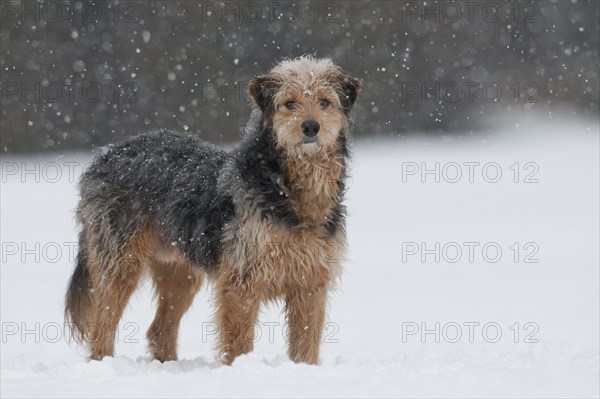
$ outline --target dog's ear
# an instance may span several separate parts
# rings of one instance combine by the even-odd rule
[[[248,89],[249,94],[254,103],[265,113],[266,110],[272,102],[273,98],[277,85],[276,81],[272,76],[268,75],[262,75],[254,78],[249,82]]]
[[[351,76],[344,71],[340,71],[336,74],[335,79],[337,80],[338,94],[342,107],[347,115],[354,104],[357,98],[361,88],[361,81]]]

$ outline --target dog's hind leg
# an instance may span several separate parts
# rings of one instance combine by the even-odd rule
[[[102,261],[101,269],[92,274],[93,295],[95,304],[95,313],[92,319],[90,339],[91,352],[90,359],[99,360],[106,356],[113,356],[116,330],[125,308],[132,294],[138,286],[143,270],[141,262],[143,247],[138,234],[115,254],[99,254]]]
[[[180,262],[166,263],[154,261],[149,264],[155,291],[155,297],[158,303],[158,307],[155,318],[147,333],[149,349],[153,357],[161,362],[173,360],[177,360],[177,339],[181,319],[191,305],[195,296],[202,286],[203,277],[199,269],[195,270],[190,264]]]

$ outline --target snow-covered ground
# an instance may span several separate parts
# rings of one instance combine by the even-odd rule
[[[163,364],[147,360],[144,335],[154,314],[148,283],[133,298],[120,325],[116,357],[88,364],[79,348],[66,342],[62,313],[65,288],[71,272],[76,232],[73,213],[77,198],[75,179],[81,164],[90,161],[84,154],[22,158],[2,157],[1,215],[2,253],[1,280],[1,397],[104,397],[289,396],[392,396],[599,397],[599,155],[598,122],[559,123],[556,119],[526,126],[508,126],[501,134],[440,138],[428,136],[356,142],[348,200],[350,255],[339,289],[332,299],[320,366],[294,364],[286,358],[282,309],[272,306],[261,315],[255,352],[239,358],[231,368],[215,362],[210,289],[201,291],[182,323],[179,350],[180,361]],[[434,170],[439,162],[439,184],[434,172],[422,175],[423,169]]]

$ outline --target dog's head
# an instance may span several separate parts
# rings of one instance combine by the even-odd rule
[[[274,67],[268,74],[256,77],[249,84],[249,93],[253,101],[263,112],[266,123],[274,132],[277,145],[292,153],[314,153],[335,146],[342,131],[347,127],[350,110],[357,98],[361,85],[360,81],[347,74],[328,59],[316,59],[309,56],[304,56],[295,59],[283,61]]]

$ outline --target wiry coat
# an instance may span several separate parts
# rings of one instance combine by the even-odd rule
[[[201,268],[214,268],[220,263],[223,247],[235,246],[222,243],[224,230],[238,230],[235,226],[241,222],[234,218],[250,211],[266,222],[294,231],[320,224],[324,229],[325,236],[333,236],[344,229],[345,208],[342,204],[345,191],[344,181],[348,149],[345,134],[340,136],[336,153],[325,165],[309,164],[311,176],[305,178],[308,184],[335,186],[326,201],[330,201],[326,216],[319,220],[304,220],[308,216],[295,211],[293,204],[294,180],[285,167],[286,160],[282,149],[276,147],[271,129],[262,127],[260,114],[258,123],[248,126],[245,138],[239,146],[228,153],[191,135],[162,131],[139,136],[108,148],[98,157],[82,176],[80,181],[81,199],[77,212],[78,222],[94,235],[103,247],[116,252],[139,230],[151,224],[165,242],[180,250],[186,260]],[[337,174],[332,176],[331,161],[339,162]],[[312,209],[318,208],[312,204],[307,205]]]
[[[295,360],[316,363],[323,320],[327,291],[338,275],[345,247],[345,208],[343,204],[348,153],[347,111],[356,98],[359,84],[328,61],[303,58],[293,61],[280,71],[251,81],[250,90],[256,105],[242,142],[228,153],[193,136],[164,131],[143,135],[109,147],[98,156],[80,180],[81,198],[76,217],[82,227],[78,262],[67,293],[66,317],[75,324],[77,338],[92,340],[92,358],[99,359],[115,350],[111,334],[104,331],[114,327],[145,269],[150,270],[160,307],[148,334],[151,352],[160,360],[176,360],[176,341],[179,322],[202,283],[202,274],[208,274],[216,283],[217,317],[221,330],[220,353],[228,364],[238,355],[253,349],[249,325],[255,321],[260,301],[284,299],[290,325],[290,356]],[[283,80],[324,87],[324,95],[334,95],[338,108],[318,114],[329,127],[327,120],[340,120],[330,144],[317,151],[302,152],[296,144],[286,145],[296,131],[285,132],[273,120]],[[294,124],[298,117],[286,111],[281,118]],[[314,70],[323,75],[315,82],[311,81]]]

